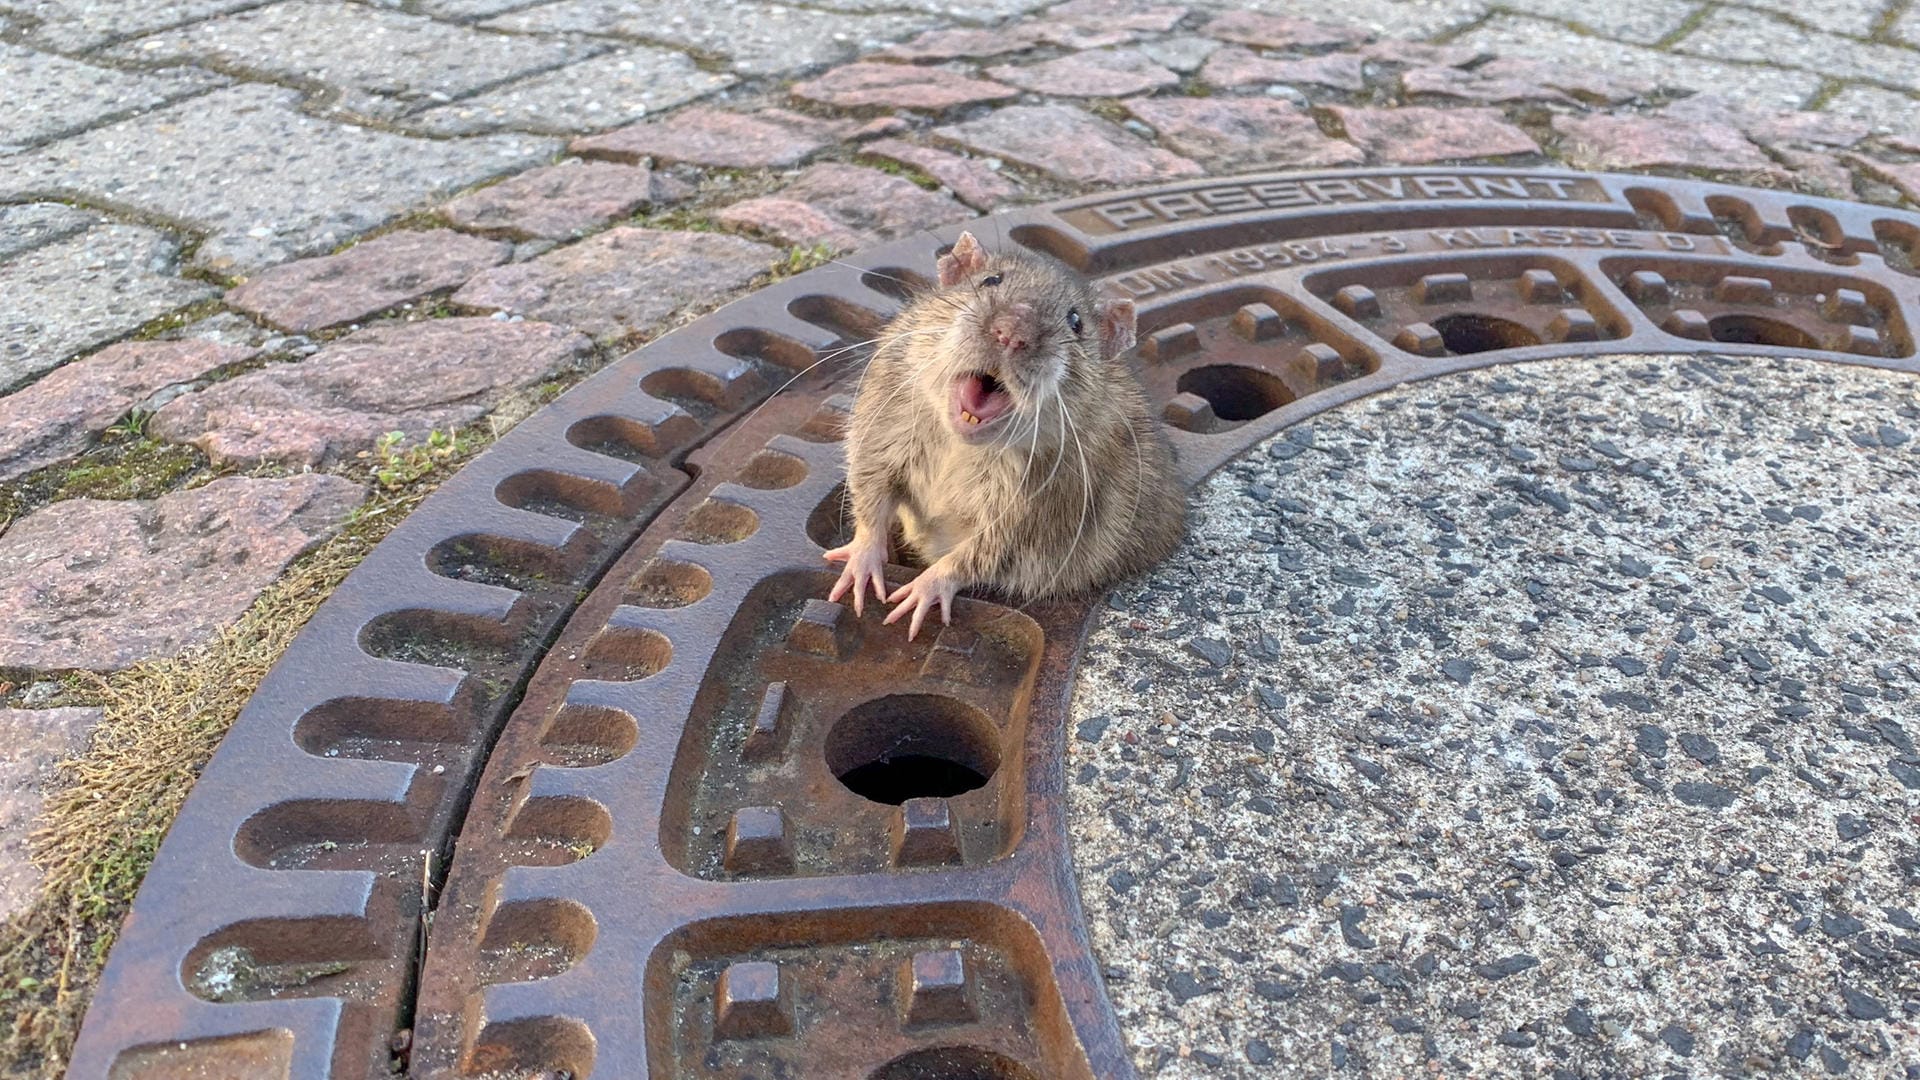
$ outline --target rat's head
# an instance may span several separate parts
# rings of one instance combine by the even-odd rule
[[[1131,301],[1102,299],[1084,279],[1054,259],[1026,253],[988,254],[971,234],[963,232],[951,250],[937,259],[938,279],[956,314],[939,350],[943,362],[927,373],[928,391],[935,397],[952,432],[968,442],[985,442],[1018,429],[1018,438],[1048,438],[1038,420],[1050,401],[1068,408],[1075,393],[1095,389],[1106,364],[1134,345],[1136,312]]]

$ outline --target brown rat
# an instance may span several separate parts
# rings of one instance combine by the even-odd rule
[[[1132,301],[1102,299],[1085,279],[1055,259],[1026,252],[989,253],[967,232],[937,262],[939,288],[915,298],[885,329],[858,392],[847,443],[848,482],[854,521],[852,542],[826,553],[827,560],[846,563],[829,599],[851,593],[858,612],[866,589],[894,607],[887,624],[911,613],[910,640],[936,601],[946,622],[957,591],[983,585],[1024,602],[1108,586],[1161,560],[1183,536],[1186,507],[1168,444],[1124,355],[1136,339]],[[883,577],[896,520],[906,543],[929,564],[911,583],[887,594]]]

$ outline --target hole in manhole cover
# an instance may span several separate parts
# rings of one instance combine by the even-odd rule
[[[217,1061],[230,1052],[281,1075],[386,1076],[406,1044],[411,1075],[451,1079],[517,1072],[664,1080],[777,1076],[1125,1078],[1134,1067],[1083,926],[1064,822],[1069,700],[1091,601],[1012,607],[973,595],[913,644],[877,610],[830,603],[821,549],[845,538],[841,445],[860,356],[835,352],[871,334],[925,276],[939,241],[922,236],[785,280],[633,352],[531,417],[447,483],[346,580],[270,674],[188,800],[127,921],[69,1068],[75,1078]],[[1920,217],[1881,208],[1661,178],[1455,167],[1230,178],[1093,196],[1003,216],[997,235],[1066,260],[1139,306],[1142,380],[1191,481],[1318,412],[1411,381],[1505,363],[1602,353],[1808,355],[1912,373]],[[1287,549],[1263,523],[1252,541],[1291,573]],[[1314,449],[1289,437],[1268,447],[1284,465]],[[775,371],[803,373],[771,402]],[[1194,641],[1201,661],[1239,647]]]
[[[826,739],[825,754],[829,769],[849,791],[876,802],[898,805],[909,799],[953,797],[983,787],[998,768],[1001,756],[994,722],[981,711],[955,699],[928,695],[901,695],[882,698],[857,707],[837,721]]]

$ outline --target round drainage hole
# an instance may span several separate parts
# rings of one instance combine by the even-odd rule
[[[1708,325],[1709,333],[1713,340],[1726,343],[1765,345],[1810,349],[1818,349],[1818,344],[1809,334],[1790,324],[1761,316],[1737,315],[1721,315],[1710,320]]]
[[[829,769],[849,791],[873,802],[897,805],[914,798],[948,798],[986,786],[1000,763],[997,728],[985,713],[957,699],[934,695],[894,695],[866,702],[843,715],[828,734],[824,749]]]
[[[909,1053],[890,1062],[871,1074],[868,1080],[1038,1080],[1035,1073],[1015,1060],[994,1052],[974,1047],[955,1046],[930,1048]]]
[[[1477,314],[1456,314],[1436,319],[1432,325],[1440,335],[1447,350],[1457,356],[1497,350],[1533,346],[1541,343],[1539,337],[1525,327],[1512,321]]]
[[[1293,396],[1281,380],[1267,372],[1237,365],[1211,365],[1191,369],[1178,379],[1177,390],[1192,393],[1205,399],[1211,404],[1215,416],[1224,421],[1235,422],[1253,420],[1289,402]]]

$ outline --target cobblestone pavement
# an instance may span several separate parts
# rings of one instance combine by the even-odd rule
[[[1243,170],[1454,161],[1563,164],[1727,179],[1892,204],[1920,201],[1920,11],[1914,0],[1749,0],[1353,0],[1346,2],[814,0],[808,3],[670,0],[0,0],[0,627],[35,627],[31,640],[0,635],[0,709],[66,704],[63,670],[117,670],[206,642],[298,555],[342,527],[369,486],[404,467],[408,448],[480,442],[610,357],[765,280],[864,245],[1006,206],[1107,186]],[[219,558],[239,566],[122,634],[129,578],[165,583]],[[50,712],[41,760],[22,764],[21,800],[85,724]],[[0,879],[19,883],[20,845],[0,843]],[[206,516],[191,526],[159,528],[189,504]],[[310,469],[334,475],[324,488],[287,484]],[[195,502],[186,494],[217,481],[223,497]]]

